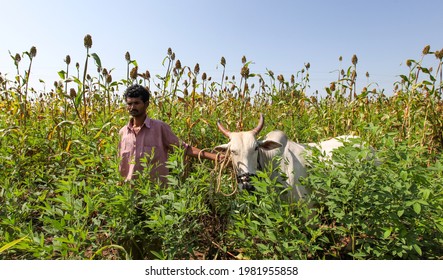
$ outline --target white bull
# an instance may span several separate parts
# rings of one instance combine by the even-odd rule
[[[214,147],[218,151],[230,152],[233,166],[237,177],[237,181],[240,187],[249,191],[255,190],[251,182],[251,177],[256,175],[258,169],[263,171],[268,165],[272,163],[274,167],[279,167],[272,173],[272,178],[278,178],[279,182],[286,188],[290,188],[289,199],[297,201],[304,198],[309,192],[300,182],[300,177],[306,177],[308,164],[306,157],[309,147],[316,147],[321,151],[325,158],[330,158],[333,150],[341,146],[350,138],[354,138],[356,136],[341,136],[319,143],[312,143],[305,145],[294,142],[288,139],[285,133],[281,131],[273,131],[267,134],[263,140],[257,140],[257,134],[262,130],[264,123],[264,118],[261,113],[258,125],[252,131],[236,132],[231,132],[222,126],[220,122],[217,122],[217,126],[222,133],[230,139],[229,143]],[[275,162],[277,158],[280,162]],[[284,174],[284,178],[279,174]]]

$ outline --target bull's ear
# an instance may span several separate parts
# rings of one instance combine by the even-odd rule
[[[259,147],[265,150],[270,150],[282,147],[282,144],[279,143],[271,140],[265,140],[263,141],[259,141]]]
[[[216,146],[214,149],[215,151],[220,152],[225,152],[228,148],[229,145],[227,144],[221,144],[223,145]]]

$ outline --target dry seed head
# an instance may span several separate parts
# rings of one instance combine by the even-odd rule
[[[14,59],[16,63],[19,63],[21,61],[21,57],[20,54],[16,53],[15,58]]]
[[[92,39],[91,35],[87,34],[84,38],[84,46],[88,49],[92,47]]]
[[[242,58],[242,62],[244,65],[247,61],[246,57],[244,55]]]
[[[221,57],[221,62],[220,62],[223,67],[225,67],[226,63],[226,61],[224,57]]]
[[[406,62],[406,65],[409,67],[411,67],[412,63],[412,61],[408,59]]]
[[[430,45],[426,45],[428,46],[425,46],[422,52],[423,55],[427,55],[429,53],[430,49]]]
[[[357,76],[357,74],[355,70],[353,70],[351,74],[351,79],[354,80]]]
[[[125,54],[125,58],[128,63],[131,61],[131,57],[129,52],[127,51]]]
[[[71,59],[69,55],[66,55],[65,62],[68,66],[71,62]]]
[[[79,69],[80,67],[80,65],[77,61],[76,66],[76,68]]]
[[[76,91],[74,88],[70,88],[70,96],[71,98],[75,98],[77,96]]]
[[[341,75],[344,76],[345,74],[344,69],[341,70]]]
[[[307,64],[305,64],[306,69],[309,70],[310,66],[310,65],[309,61]]]
[[[283,74],[282,76],[281,74],[277,76],[277,78],[280,83],[284,83],[284,79]]]
[[[369,78],[370,77],[369,72],[366,72],[366,77]]]
[[[441,51],[436,51],[435,54],[436,58],[440,60],[442,60],[443,56],[443,49],[439,50]]]
[[[106,76],[109,74],[107,69],[105,68],[103,68],[102,73],[105,77]]]
[[[244,65],[241,70],[241,73],[242,77],[246,78],[249,77],[249,68],[245,65]]]
[[[175,60],[175,53],[172,53],[171,58],[171,60]]]
[[[138,70],[138,66],[136,66],[131,70],[130,75],[131,79],[135,80],[136,79],[137,79]]]
[[[336,89],[336,84],[337,83],[333,82],[330,84],[330,89],[331,91],[335,91]]]
[[[291,84],[294,84],[295,82],[295,77],[292,73],[291,78]]]
[[[194,74],[197,75],[199,74],[200,68],[199,64],[197,63],[194,68]]]
[[[175,64],[175,68],[177,69],[181,69],[182,67],[180,60],[177,60]]]
[[[207,78],[207,74],[204,72],[202,75],[202,79],[204,82]]]
[[[358,59],[356,55],[354,54],[352,58],[352,63],[355,67],[358,62]]]
[[[145,78],[149,80],[151,76],[150,77],[150,73],[147,69],[145,73]]]
[[[343,58],[342,57],[341,55],[339,58],[340,63],[341,62]]]
[[[188,90],[186,87],[183,92],[183,95],[186,97],[189,95]]]
[[[30,50],[30,57],[33,58],[36,56],[37,50],[35,46],[32,46]]]
[[[171,56],[172,54],[172,49],[170,48],[168,48],[167,53],[168,56]]]
[[[106,81],[109,85],[112,81],[112,75],[107,75],[106,77]]]

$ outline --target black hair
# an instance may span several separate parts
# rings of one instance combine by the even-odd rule
[[[136,98],[140,97],[144,103],[149,102],[150,97],[150,93],[149,89],[145,87],[138,84],[134,84],[134,85],[129,86],[126,90],[124,94],[124,98],[127,99],[128,97],[132,98]]]

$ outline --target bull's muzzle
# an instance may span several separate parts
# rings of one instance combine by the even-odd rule
[[[256,174],[249,173],[245,173],[237,176],[237,180],[238,184],[240,184],[243,190],[244,189],[248,191],[248,192],[252,192],[255,191],[255,187],[252,185],[251,180],[252,177],[256,176]]]

